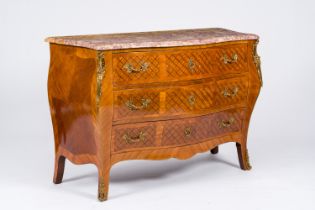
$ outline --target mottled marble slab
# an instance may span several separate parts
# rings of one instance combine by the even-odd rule
[[[175,30],[165,31],[144,32],[132,33],[108,34],[88,35],[68,36],[52,37],[48,37],[45,41],[52,43],[83,47],[98,50],[112,50],[117,49],[140,48],[165,47],[186,46],[208,44],[231,41],[248,40],[255,40],[259,38],[258,36],[254,34],[242,33],[221,28],[206,28],[202,29]]]

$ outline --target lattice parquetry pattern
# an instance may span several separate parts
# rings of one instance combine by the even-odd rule
[[[162,146],[180,145],[196,143],[205,139],[208,137],[208,132],[209,122],[208,122],[206,117],[197,117],[199,118],[194,118],[190,120],[175,120],[169,121],[164,124],[162,143]]]
[[[156,129],[153,123],[151,126],[146,126],[134,128],[119,128],[119,126],[115,127],[114,128],[115,138],[113,142],[114,144],[114,148],[115,152],[124,150],[129,149],[137,148],[152,147],[156,146]],[[145,141],[142,141],[127,143],[125,139],[124,140],[124,135],[128,135],[130,138],[135,139],[139,138],[141,131],[144,135]]]
[[[161,94],[157,91],[153,92],[154,91],[145,91],[147,92],[142,91],[138,91],[131,94],[125,94],[121,92],[117,95],[116,99],[114,102],[114,119],[116,120],[131,117],[136,117],[134,116],[141,117],[159,113],[160,105],[160,99],[159,94]],[[127,105],[128,102],[130,102],[134,105],[140,109],[130,109]],[[143,100],[149,100],[147,106],[143,106]]]
[[[244,45],[239,45],[231,46],[228,48],[222,48],[216,49],[212,55],[212,57],[215,68],[219,69],[222,74],[234,73],[238,73],[247,70],[247,59],[246,55],[247,45],[242,44]],[[237,61],[235,62],[228,63],[224,63],[223,56],[227,56],[228,59],[232,59],[235,54],[237,55]]]
[[[234,112],[236,111],[230,111],[220,112],[212,115],[210,122],[209,131],[210,135],[213,136],[221,135],[225,133],[241,131],[241,127],[244,116],[245,111],[243,110],[244,111],[240,111]],[[222,121],[226,121],[224,122],[230,121],[231,123],[231,125],[227,127],[220,127],[220,125],[219,125]],[[232,123],[231,121],[232,119]]]
[[[170,78],[195,77],[199,75],[201,77],[224,74],[235,73],[246,71],[247,67],[246,53],[247,45],[242,44],[227,48],[208,48],[196,50],[191,50],[183,51],[179,53],[171,53],[166,55],[166,59],[167,73]],[[232,59],[234,55],[237,55],[237,61],[229,63],[224,63],[223,57],[228,57],[226,58]]]
[[[203,76],[204,75],[210,75],[215,73],[216,69],[214,68],[213,67],[211,59],[211,55],[213,50],[209,49],[202,49],[204,50],[188,51],[184,51],[180,53],[178,53],[170,54],[166,55],[166,59],[167,71],[168,77],[173,78],[177,78],[193,76],[199,75]]]
[[[217,81],[217,90],[215,100],[216,105],[219,106],[224,106],[228,105],[245,103],[246,101],[248,90],[248,78],[246,77],[242,77],[240,78],[236,78],[221,80]],[[223,92],[226,91],[230,94],[232,94],[231,96],[224,96]],[[237,88],[237,92],[233,95],[233,90],[234,92]]]
[[[164,124],[162,143],[162,146],[180,145],[201,142],[209,138],[224,134],[224,133],[240,131],[242,123],[243,117],[243,113],[237,112],[235,110],[231,111],[210,114],[206,116],[198,117],[190,119],[182,120],[175,120],[169,121]],[[223,121],[226,122],[231,121],[231,126],[223,127],[218,124]],[[187,128],[191,129],[191,134],[188,136],[186,136],[185,131]]]
[[[156,138],[157,140],[156,123],[152,122],[142,126],[133,127],[115,126],[114,129],[114,137],[113,141],[114,147],[114,151],[116,152],[128,149],[163,146],[176,146],[192,144],[204,141],[210,138],[227,133],[240,131],[241,129],[245,114],[245,110],[229,110],[221,112],[214,113],[203,116],[191,118],[164,121],[162,124],[163,128],[161,145],[157,145]],[[145,141],[138,141],[129,143],[124,139],[124,135],[128,135],[131,139],[138,139],[141,132],[145,134]],[[223,122],[228,126],[220,126]]]
[[[168,91],[167,90],[166,99],[166,109],[168,113],[177,113],[193,111],[198,111],[206,109],[209,109],[214,106],[214,93],[215,89],[212,83],[207,85],[201,86],[196,86],[192,88],[184,88],[172,89]]]
[[[160,69],[159,58],[157,54],[153,53],[130,53],[126,54],[113,54],[113,61],[114,67],[113,65],[114,75],[114,84],[138,83],[151,81],[157,81],[159,78],[159,73]],[[138,72],[128,72],[125,65],[130,65],[135,69],[139,70],[143,64],[147,64],[146,70]]]

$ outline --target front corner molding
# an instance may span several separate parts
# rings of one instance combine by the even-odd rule
[[[261,83],[261,86],[263,86],[263,82],[261,70],[261,61],[260,57],[257,52],[257,46],[259,42],[259,40],[258,40],[254,43],[253,48],[253,57],[254,61],[258,74],[259,79]]]
[[[105,65],[104,52],[102,51],[98,51],[97,54],[97,70],[96,75],[97,73],[96,82],[97,85],[96,90],[96,105],[97,111],[98,111],[100,104],[101,97],[102,93],[102,82],[104,78],[105,72]]]

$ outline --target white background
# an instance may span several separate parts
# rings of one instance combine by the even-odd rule
[[[282,0],[277,1],[231,0],[198,0],[190,1],[178,0],[142,1],[138,0],[126,1],[117,0],[109,1],[56,0],[52,1],[36,0],[21,1],[9,0],[0,0],[0,200],[0,209],[78,209],[144,209],[148,210],[163,209],[266,209],[270,210],[275,209],[315,209],[315,136],[313,130],[315,126],[314,96],[315,58],[314,37],[315,5],[312,0]],[[132,161],[122,162],[112,167],[109,197],[109,201],[101,203],[96,200],[97,182],[96,168],[91,165],[77,166],[67,162],[63,184],[57,185],[52,184],[54,150],[53,149],[53,136],[48,105],[46,82],[49,62],[49,45],[43,41],[46,36],[142,31],[193,28],[201,27],[223,27],[243,32],[255,33],[261,36],[258,50],[261,56],[264,85],[253,113],[248,137],[250,158],[253,168],[250,172],[245,172],[239,169],[235,145],[231,143],[221,146],[219,154],[215,156],[206,153],[198,155],[186,161],[173,160],[163,161]]]

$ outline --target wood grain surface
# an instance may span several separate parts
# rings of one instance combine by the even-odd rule
[[[250,170],[249,158],[247,147],[247,134],[251,115],[262,85],[259,62],[256,52],[256,40],[244,40],[203,45],[159,48],[144,48],[100,51],[84,48],[50,43],[50,63],[48,81],[48,93],[55,143],[55,162],[54,183],[59,184],[62,180],[65,164],[65,158],[76,164],[83,164],[92,163],[97,167],[99,176],[98,191],[98,197],[100,201],[106,200],[108,196],[110,167],[123,160],[145,159],[158,160],[171,158],[186,159],[198,153],[209,151],[213,154],[218,153],[218,145],[228,142],[236,142],[240,166],[244,170]]]

